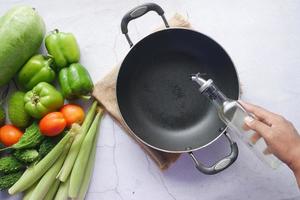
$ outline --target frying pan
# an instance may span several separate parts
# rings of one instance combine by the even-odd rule
[[[197,91],[197,87],[189,78],[191,74],[199,72],[206,74],[207,78],[211,78],[229,98],[235,99],[239,98],[239,82],[237,73],[233,63],[228,55],[220,45],[208,36],[193,30],[181,28],[170,28],[161,7],[153,3],[146,3],[131,10],[122,18],[121,29],[131,48],[121,65],[117,79],[116,94],[120,112],[127,126],[141,142],[157,150],[172,153],[189,153],[197,169],[206,174],[216,174],[231,165],[236,159],[238,155],[237,144],[229,136],[226,131],[226,126],[219,118],[215,107]],[[150,11],[154,11],[162,17],[166,29],[155,32],[147,36],[134,45],[129,36],[127,26],[130,21],[142,16]],[[223,133],[229,141],[231,149],[231,153],[211,166],[206,166],[196,159],[193,152],[210,144],[219,138]]]

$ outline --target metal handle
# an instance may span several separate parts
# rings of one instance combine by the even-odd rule
[[[162,8],[158,5],[154,3],[145,3],[147,4],[143,4],[134,8],[127,13],[125,15],[122,20],[121,25],[121,29],[123,34],[125,34],[125,36],[131,48],[133,45],[133,44],[128,34],[128,29],[127,27],[129,22],[134,19],[138,18],[150,11],[154,11],[158,13],[162,18],[166,27],[167,27],[168,29],[169,25],[164,15],[164,12]]]
[[[238,147],[236,143],[237,142],[232,141],[232,140],[229,135],[228,136],[226,131],[224,134],[230,143],[231,151],[231,153],[227,156],[220,160],[214,164],[212,166],[208,167],[199,162],[195,156],[192,152],[189,152],[189,154],[194,162],[195,163],[195,167],[201,172],[208,175],[212,175],[218,173],[222,171],[228,167],[237,159],[238,155]]]

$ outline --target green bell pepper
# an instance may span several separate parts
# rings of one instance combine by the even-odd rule
[[[30,58],[20,71],[17,76],[17,81],[19,85],[27,91],[30,90],[36,85],[41,82],[48,82],[48,83],[52,82],[55,78],[55,73],[53,69],[51,67],[52,62],[53,64],[53,60],[51,57],[38,54]]]
[[[71,64],[68,68],[64,68],[60,70],[59,75],[59,83],[63,94],[65,98],[70,99],[78,98],[80,97],[84,97],[85,95],[89,95],[93,88],[93,83],[90,76],[88,72],[82,65],[78,63],[73,63],[75,64]]]
[[[78,45],[76,39],[72,33],[66,33],[60,32],[56,29],[50,33],[45,39],[45,43],[48,53],[53,56],[57,69],[58,70],[68,66],[69,64],[78,62],[80,58],[80,53]]]
[[[33,117],[39,119],[41,118],[47,114],[60,108],[64,104],[64,100],[62,94],[58,91],[55,88],[55,87],[45,82],[40,82],[42,83],[37,84],[34,88],[26,93],[24,97],[25,105],[25,109],[28,114],[29,114]]]

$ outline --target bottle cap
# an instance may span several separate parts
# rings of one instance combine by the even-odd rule
[[[206,80],[202,78],[200,73],[195,74],[191,75],[191,80],[194,81],[199,84],[200,87],[199,90],[201,93],[205,91],[213,82],[211,79]]]

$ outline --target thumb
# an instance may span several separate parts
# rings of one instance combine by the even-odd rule
[[[264,123],[260,121],[249,116],[248,116],[246,117],[245,117],[244,121],[247,126],[251,129],[258,133],[264,138],[268,137],[270,133],[270,127]]]

